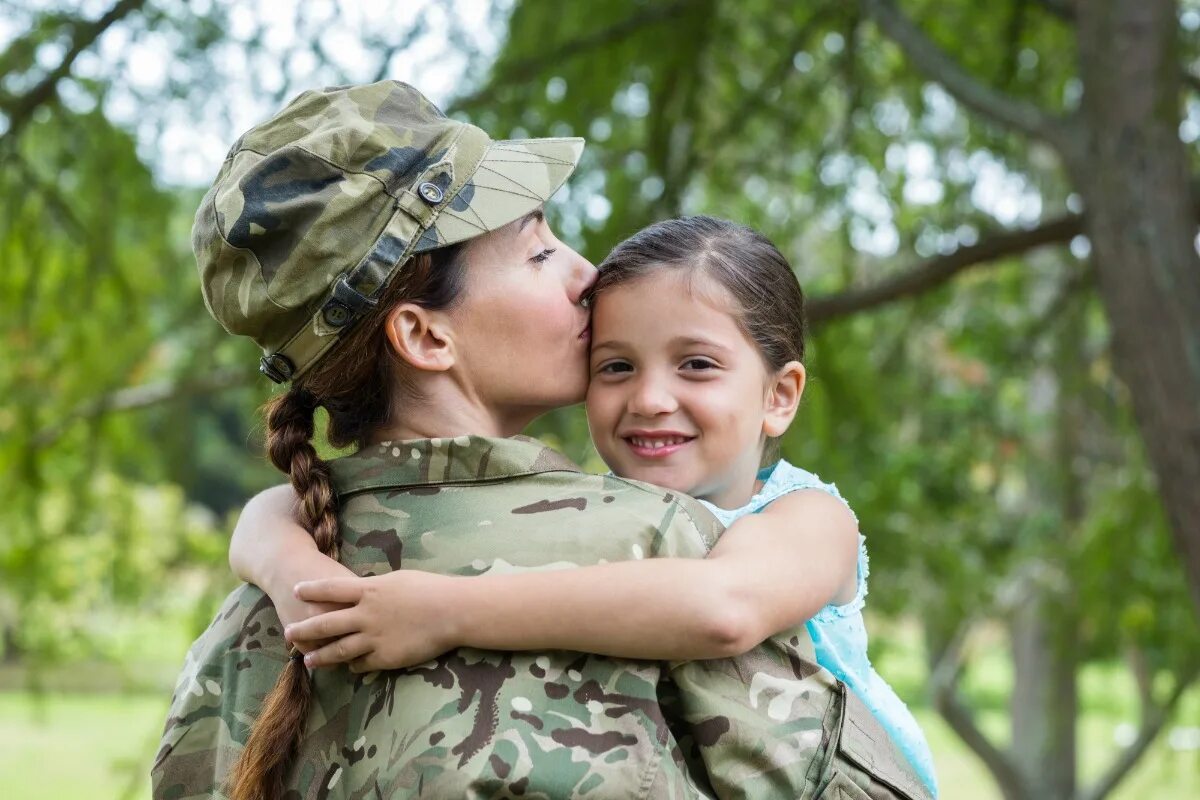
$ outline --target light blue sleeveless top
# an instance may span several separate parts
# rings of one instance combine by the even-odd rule
[[[856,596],[847,604],[826,606],[806,623],[814,645],[818,663],[844,682],[869,708],[898,745],[935,797],[937,790],[931,751],[917,722],[904,703],[872,667],[867,654],[867,636],[862,613],[865,601],[869,568],[864,537],[860,534]],[[774,466],[761,471],[758,478],[764,482],[761,490],[744,507],[728,510],[704,503],[727,528],[740,517],[758,512],[783,495],[801,489],[816,489],[829,493],[845,503],[835,485],[822,482],[817,476],[781,460]]]

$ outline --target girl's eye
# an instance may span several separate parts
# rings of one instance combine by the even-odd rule
[[[531,258],[530,260],[538,264],[542,264],[552,255],[556,252],[556,248],[549,248],[543,250],[539,253]]]
[[[597,370],[597,374],[609,374],[609,375],[628,372],[632,371],[632,366],[626,362],[614,361],[601,365]]]
[[[689,359],[682,364],[685,369],[700,370],[707,370],[716,368],[717,365],[711,361],[703,358],[692,358],[694,359]]]

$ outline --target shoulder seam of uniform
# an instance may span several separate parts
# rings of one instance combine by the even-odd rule
[[[561,468],[538,470],[528,470],[486,478],[437,481],[412,481],[391,483],[386,481],[375,484],[355,486],[348,489],[335,489],[335,493],[339,500],[348,498],[359,494],[388,490],[401,490],[413,488],[435,486],[468,486],[500,483],[528,477],[559,473],[574,475],[588,475],[580,471]]]

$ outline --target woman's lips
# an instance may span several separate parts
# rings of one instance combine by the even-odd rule
[[[638,433],[621,437],[633,453],[641,458],[654,459],[660,459],[665,458],[679,451],[688,445],[695,437],[676,433],[666,434],[642,434]]]

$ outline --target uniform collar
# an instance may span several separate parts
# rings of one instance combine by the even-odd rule
[[[458,437],[390,441],[368,446],[356,453],[330,462],[333,483],[339,497],[369,491],[438,484],[457,484],[483,482],[553,471],[581,472],[580,468],[564,456],[536,439],[523,436],[504,438],[462,436]]]

